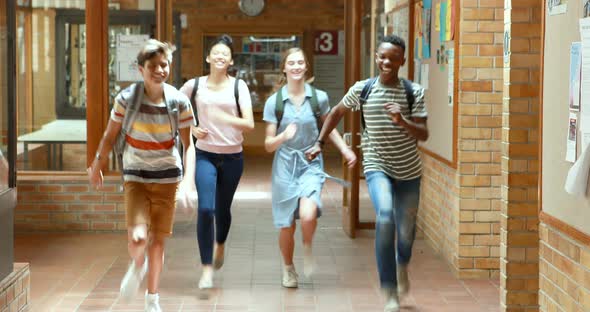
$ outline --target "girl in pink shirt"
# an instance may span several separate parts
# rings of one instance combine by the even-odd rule
[[[196,161],[192,161],[188,155],[186,175],[194,174],[198,198],[197,221],[197,238],[203,270],[198,284],[203,296],[208,296],[208,290],[212,288],[213,271],[222,267],[224,260],[224,244],[227,238],[231,223],[231,214],[230,210],[234,195],[243,171],[242,132],[254,130],[254,123],[250,93],[244,81],[238,80],[228,75],[228,69],[233,63],[232,37],[223,34],[213,41],[206,60],[210,67],[210,75],[189,80],[181,89],[195,105],[194,111],[199,125],[192,130]],[[190,188],[181,186],[182,191]]]

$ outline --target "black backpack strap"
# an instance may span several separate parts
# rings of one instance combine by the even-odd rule
[[[197,93],[199,82],[199,77],[195,77],[194,79],[195,79],[192,92],[190,98],[190,100],[192,108],[196,121],[196,122],[197,127],[199,122],[198,120],[197,107],[195,98]]]
[[[320,130],[321,132],[322,125],[321,116],[321,112],[318,100],[317,93],[317,89],[310,85],[309,86],[311,89],[312,95],[311,100],[310,102],[312,111],[316,120],[317,126],[319,131]]]
[[[277,118],[277,123],[276,127],[278,132],[278,130],[283,116],[284,110],[284,104],[282,95],[282,91],[283,87],[279,88],[276,94],[275,114],[276,120]]]
[[[234,94],[236,101],[237,109],[239,118],[240,117],[242,117],[242,114],[239,102],[239,79],[237,78],[235,78],[234,90]]]
[[[364,129],[366,129],[366,125],[364,117],[363,109],[363,105],[367,102],[369,95],[374,84],[375,84],[379,77],[377,77],[379,76],[368,79],[362,89],[359,99],[360,110],[361,116],[361,122]]]
[[[405,92],[408,105],[409,113],[410,117],[412,115],[412,111],[413,105],[415,101],[414,92],[411,81],[403,78],[401,78],[401,79]]]

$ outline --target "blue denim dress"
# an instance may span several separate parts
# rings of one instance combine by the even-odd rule
[[[318,217],[321,213],[321,203],[320,196],[326,176],[323,170],[323,161],[321,154],[311,162],[306,160],[304,152],[314,144],[319,134],[318,126],[310,104],[311,92],[306,85],[306,100],[298,110],[291,102],[285,88],[281,89],[285,103],[283,116],[276,134],[283,132],[288,125],[292,123],[296,124],[297,130],[293,138],[283,143],[275,152],[272,170],[272,201],[273,223],[277,228],[290,227],[294,219],[298,218],[299,199],[305,197],[314,201],[318,208]],[[267,100],[264,111],[264,120],[273,123],[278,123],[275,115],[276,93]],[[328,99],[325,92],[317,89],[321,115],[326,115],[329,111]]]

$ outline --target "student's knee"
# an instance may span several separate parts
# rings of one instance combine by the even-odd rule
[[[139,225],[130,226],[128,229],[128,238],[131,243],[138,244],[145,244],[146,241],[148,237],[148,233],[147,226],[146,224],[137,224]]]

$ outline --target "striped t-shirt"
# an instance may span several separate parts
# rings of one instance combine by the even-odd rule
[[[126,143],[123,155],[123,168],[124,180],[146,183],[172,183],[180,181],[182,176],[182,161],[178,150],[175,145],[175,138],[172,134],[172,125],[165,102],[152,103],[144,97],[138,112],[129,132],[126,136]],[[189,100],[182,94],[178,92],[184,99],[178,103],[179,113],[178,129],[190,127],[194,122],[194,118]],[[111,119],[122,124],[125,113],[128,104],[120,93],[115,99],[115,103],[111,113]]]
[[[420,85],[412,83],[415,100],[410,113],[404,88],[401,82],[395,87],[384,86],[378,81],[373,86],[368,99],[363,105],[363,110],[366,127],[362,135],[361,144],[363,155],[364,174],[371,171],[381,171],[393,178],[403,180],[410,180],[421,176],[422,168],[421,161],[417,148],[417,142],[415,138],[411,137],[403,127],[394,124],[384,108],[385,104],[389,102],[398,102],[401,106],[402,114],[407,120],[411,117],[427,117],[427,112],[424,100],[424,90]],[[359,97],[367,80],[362,80],[352,86],[342,100],[346,107],[355,110],[360,109]]]

